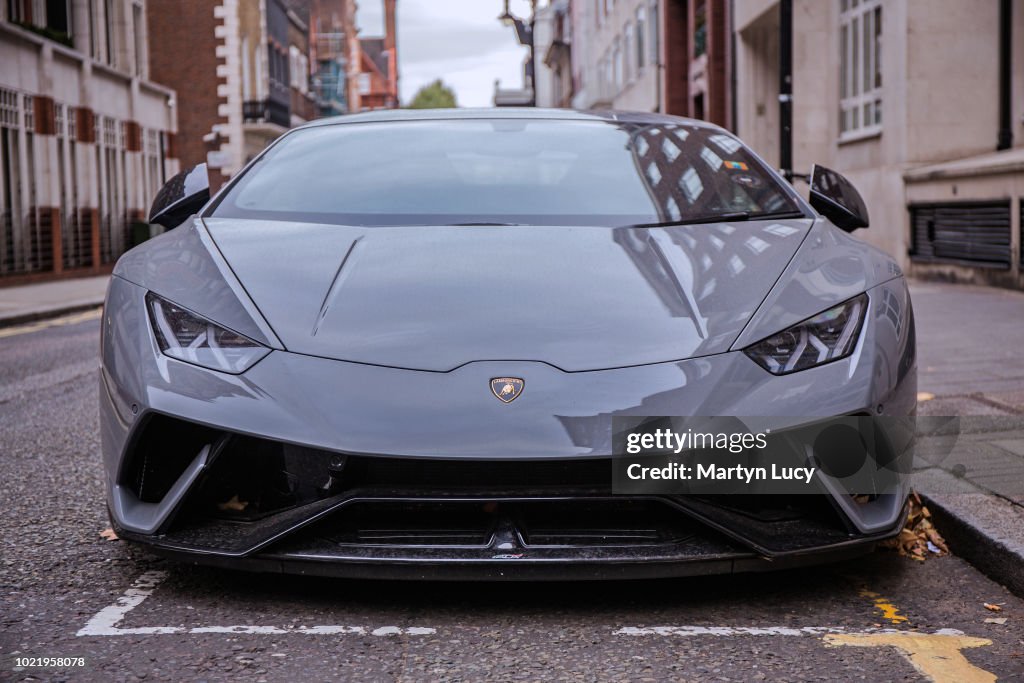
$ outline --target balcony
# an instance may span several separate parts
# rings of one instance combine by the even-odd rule
[[[263,100],[252,100],[243,102],[243,122],[248,123],[260,123],[264,122],[279,125],[285,128],[290,127],[290,114],[288,104],[268,98]]]
[[[317,118],[318,110],[316,101],[312,93],[303,93],[293,87],[291,90],[291,116],[296,119],[296,124],[312,120]]]
[[[331,60],[340,59],[343,61],[346,57],[345,33],[334,32],[332,33],[322,33],[317,37],[316,46],[317,60]]]

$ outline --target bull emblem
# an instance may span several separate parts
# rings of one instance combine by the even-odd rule
[[[505,403],[509,403],[517,398],[522,392],[525,382],[520,378],[503,377],[491,379],[490,384],[491,390],[494,396]]]

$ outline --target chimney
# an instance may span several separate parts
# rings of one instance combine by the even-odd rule
[[[388,85],[393,101],[392,106],[398,106],[398,75],[397,52],[397,33],[396,0],[384,0],[384,8],[385,12],[384,19],[384,47],[388,61]]]
[[[384,0],[384,8],[385,12],[384,19],[384,46],[386,50],[394,50],[396,46],[396,0]]]

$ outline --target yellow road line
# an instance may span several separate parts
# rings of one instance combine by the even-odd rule
[[[876,609],[880,611],[884,619],[888,620],[891,624],[900,624],[910,622],[906,616],[899,614],[899,608],[878,593],[866,589],[862,589],[858,592],[861,596],[871,599]]]
[[[936,683],[991,683],[997,680],[995,675],[970,663],[962,653],[961,649],[988,646],[992,644],[991,640],[960,635],[907,633],[854,634],[831,634],[823,638],[827,646],[884,647],[894,647],[907,658],[917,671]]]
[[[102,306],[82,312],[13,327],[0,329],[0,338],[10,337],[34,332],[52,327],[69,325],[99,319],[102,315]]]

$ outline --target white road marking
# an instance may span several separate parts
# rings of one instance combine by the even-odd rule
[[[851,629],[837,626],[810,626],[804,627],[772,626],[656,626],[654,627],[623,627],[613,633],[617,635],[638,636],[656,635],[661,636],[681,636],[685,637],[704,636],[816,636],[831,634],[846,634],[850,633],[869,634],[909,633],[905,630],[874,628]],[[932,634],[960,636],[964,633],[956,629],[940,629]]]
[[[164,571],[151,571],[140,575],[115,603],[100,610],[75,635],[81,637],[96,636],[154,635],[165,634],[254,634],[279,635],[292,634],[315,635],[361,635],[384,636],[407,635],[430,635],[436,633],[436,629],[427,627],[410,627],[384,626],[372,629],[364,626],[326,625],[285,628],[274,626],[250,625],[183,627],[160,626],[148,627],[122,628],[117,626],[130,612],[144,602],[169,575]]]

